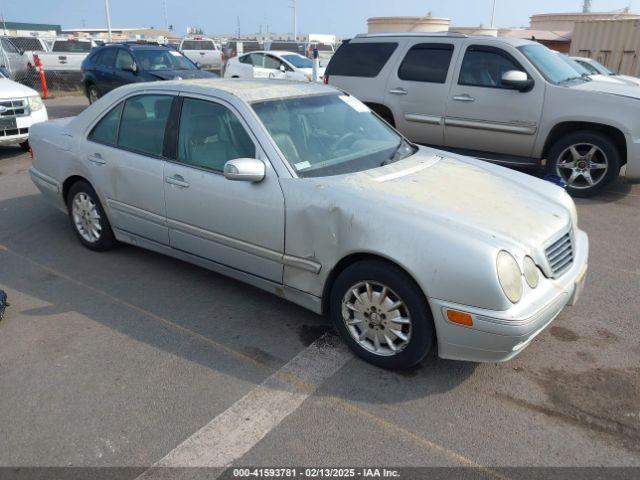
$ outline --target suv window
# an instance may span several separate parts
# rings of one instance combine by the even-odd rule
[[[210,41],[206,41],[202,40],[203,41],[193,40],[184,40],[182,46],[182,50],[215,50],[214,42]]]
[[[327,68],[326,74],[330,75],[375,78],[377,76],[397,47],[398,43],[386,42],[377,42],[355,43],[350,42],[342,44],[332,58]]]
[[[100,143],[111,145],[115,145],[116,143],[119,123],[123,105],[123,103],[120,103],[108,113],[97,123],[89,134],[88,139]]]
[[[90,51],[92,47],[91,42],[85,41],[74,41],[71,40],[67,41],[55,41],[52,48],[52,52],[68,52],[70,53],[75,52],[79,52],[84,53]]]
[[[119,49],[117,53],[115,65],[115,69],[127,70],[131,70],[133,66],[134,62],[132,55],[123,49]]]
[[[254,143],[234,113],[224,106],[206,101],[186,98],[183,103],[178,135],[178,161],[196,167],[222,172],[227,161],[238,158],[254,158],[256,154]]]
[[[173,97],[168,95],[141,95],[127,99],[122,113],[118,138],[118,146],[133,151],[154,156],[162,156],[165,129],[170,110]]]
[[[436,83],[445,83],[453,54],[454,48],[453,44],[417,44],[410,49],[399,68],[398,75],[400,79],[412,81]]]
[[[115,48],[105,48],[97,57],[95,61],[96,65],[108,67],[113,67],[117,51]]]
[[[463,85],[493,88],[502,88],[509,89],[510,87],[502,85],[501,80],[503,74],[508,71],[513,70],[524,71],[523,67],[514,59],[508,54],[501,49],[489,47],[471,46],[466,51],[461,68],[459,80],[458,84]]]

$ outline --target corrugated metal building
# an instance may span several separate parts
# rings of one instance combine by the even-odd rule
[[[617,73],[634,76],[640,76],[640,62],[638,56],[640,52],[640,19],[618,19],[614,20],[595,20],[576,22],[572,38],[571,49],[571,55],[593,58]]]

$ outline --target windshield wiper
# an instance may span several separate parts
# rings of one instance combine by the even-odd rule
[[[392,157],[382,162],[381,166],[390,165],[388,164],[394,163],[410,156],[415,153],[415,147],[410,143],[403,138],[398,145],[397,149]]]
[[[585,80],[585,76],[581,75],[582,76],[573,77],[569,77],[563,80],[558,82],[558,84],[565,84],[575,80]]]

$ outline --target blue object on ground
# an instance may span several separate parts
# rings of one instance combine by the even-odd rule
[[[0,321],[4,317],[5,309],[8,306],[7,297],[6,293],[2,290],[0,290]]]
[[[566,186],[566,182],[559,176],[555,174],[551,173],[547,173],[543,178],[545,180],[555,184],[563,188],[567,187]]]

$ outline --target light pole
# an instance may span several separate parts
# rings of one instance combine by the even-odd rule
[[[490,27],[493,28],[494,26],[495,20],[495,16],[496,4],[497,0],[493,0],[492,13],[491,18],[491,22]]]
[[[108,37],[109,42],[112,42],[111,20],[110,17],[109,0],[104,0],[106,16],[107,21]]]
[[[297,39],[297,21],[296,4],[296,0],[290,0],[291,4],[290,5],[291,10],[292,8],[293,20],[293,38],[295,42]]]

